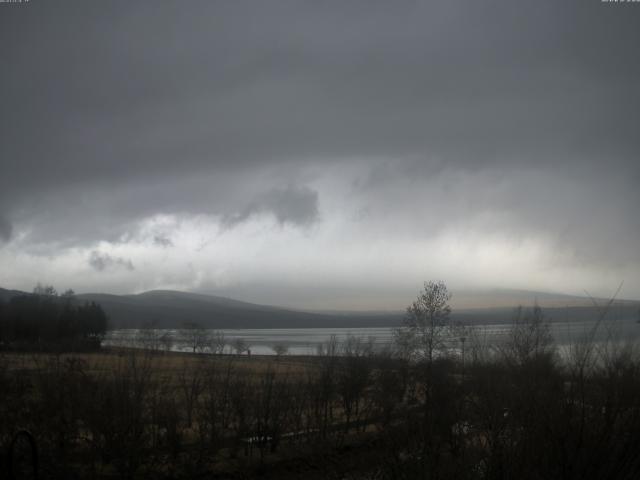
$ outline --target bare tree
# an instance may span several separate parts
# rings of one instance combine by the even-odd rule
[[[145,324],[143,328],[137,331],[135,340],[138,345],[147,350],[154,351],[154,352],[160,350],[161,344],[161,331],[157,327],[157,321],[154,320]]]
[[[249,349],[249,347],[245,340],[242,338],[237,338],[233,340],[232,344],[232,348],[235,350],[236,354],[240,355]]]
[[[219,330],[217,330],[210,333],[208,337],[209,348],[213,354],[220,355],[224,353],[224,350],[227,343],[224,333]]]
[[[395,332],[396,340],[409,355],[415,356],[432,364],[435,354],[446,351],[446,340],[449,336],[450,322],[449,316],[451,309],[448,303],[452,296],[443,282],[431,282],[424,282],[424,289],[419,293],[417,298],[407,309],[407,313],[403,326]]]
[[[164,332],[160,337],[160,342],[162,346],[165,351],[170,351],[172,348],[174,343],[173,338],[169,332]]]
[[[278,358],[288,353],[288,346],[284,344],[277,344],[273,346],[272,345],[272,349]]]
[[[528,361],[547,355],[551,352],[553,342],[553,338],[550,332],[550,327],[548,322],[545,318],[541,308],[536,304],[530,311],[526,311],[521,307],[517,307],[514,318],[514,322],[508,333],[508,340],[503,352],[510,361],[522,364]]]
[[[372,338],[366,342],[360,337],[349,334],[342,346],[343,354],[337,374],[337,391],[341,398],[345,421],[344,426],[344,434],[348,433],[353,421],[357,422],[360,418],[365,392],[370,383],[371,367],[371,359],[373,344]]]
[[[198,323],[190,322],[186,322],[183,327],[180,333],[181,344],[186,348],[190,349],[193,353],[202,352],[208,347],[208,331]]]
[[[204,371],[203,364],[199,362],[194,365],[185,360],[181,369],[178,375],[178,381],[180,389],[183,395],[184,403],[184,407],[186,415],[186,423],[188,428],[192,427],[193,413],[199,398],[203,391],[204,387]]]
[[[339,346],[336,335],[331,335],[328,341],[317,345],[317,353],[320,358],[316,368],[308,371],[307,385],[309,390],[309,398],[312,422],[314,422],[314,427],[320,434],[321,438],[326,439],[334,418],[334,406],[336,391],[336,384],[338,361]]]
[[[58,294],[56,289],[51,285],[42,285],[39,281],[35,287],[34,286],[33,293],[34,295],[45,296],[57,296]]]

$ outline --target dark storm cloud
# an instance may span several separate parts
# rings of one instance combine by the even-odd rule
[[[156,245],[165,248],[172,247],[174,246],[173,242],[169,237],[162,235],[155,235],[153,241],[154,245]]]
[[[588,1],[387,2],[365,0],[342,2],[32,2],[22,5],[0,5],[0,31],[2,71],[0,78],[0,205],[17,228],[28,230],[32,241],[77,245],[103,240],[116,241],[133,228],[137,220],[159,213],[218,214],[229,226],[259,213],[269,212],[282,224],[306,226],[317,220],[325,192],[306,187],[305,170],[350,164],[350,158],[390,159],[391,171],[382,174],[373,166],[368,198],[372,212],[391,210],[385,219],[408,214],[419,216],[423,205],[409,200],[395,213],[393,199],[407,191],[405,182],[414,182],[411,191],[420,192],[437,179],[459,171],[476,182],[453,183],[449,191],[461,198],[440,200],[444,217],[463,219],[480,209],[512,212],[506,228],[563,231],[569,242],[581,241],[585,250],[617,240],[629,253],[640,232],[637,219],[639,163],[640,62],[636,62],[640,16],[640,7]]]
[[[0,216],[0,243],[4,242],[8,242],[11,238],[12,230],[12,226],[10,222],[1,215]]]
[[[617,170],[605,162],[600,165],[559,164],[555,166],[532,164],[528,168],[524,165],[506,166],[487,165],[481,169],[471,172],[437,164],[428,166],[419,161],[382,163],[372,169],[354,186],[359,198],[366,199],[365,214],[387,219],[380,227],[392,231],[409,230],[419,237],[432,236],[449,229],[488,234],[500,234],[518,243],[528,238],[542,236],[553,242],[553,246],[559,251],[570,247],[578,264],[613,264],[622,265],[640,261],[637,239],[640,234],[640,217],[632,214],[633,205],[640,205],[640,190],[634,187],[637,177],[630,173],[632,168]]]
[[[274,189],[258,196],[239,213],[228,215],[223,218],[223,224],[228,227],[232,227],[249,219],[254,215],[264,213],[272,214],[280,225],[289,224],[304,227],[313,224],[319,218],[318,199],[318,193],[308,188],[294,187],[290,186],[285,189]]]
[[[113,269],[122,268],[129,271],[136,270],[131,260],[118,257],[113,257],[109,254],[96,251],[92,251],[88,261],[89,265],[95,270],[100,272]]]

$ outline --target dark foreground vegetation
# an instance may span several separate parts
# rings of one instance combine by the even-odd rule
[[[499,345],[485,345],[473,330],[447,325],[447,292],[439,284],[430,284],[408,311],[406,326],[398,332],[397,345],[384,352],[374,352],[369,342],[352,337],[342,344],[330,340],[315,357],[250,357],[243,355],[204,355],[155,351],[115,350],[98,353],[5,353],[0,356],[0,442],[4,456],[3,474],[28,474],[35,464],[30,438],[36,447],[39,478],[223,478],[436,479],[631,479],[640,477],[640,361],[631,345],[593,341],[595,329],[605,327],[605,314],[583,340],[561,355],[554,345],[540,308],[517,312],[508,338]]]
[[[93,302],[79,302],[72,291],[68,290],[60,296],[53,287],[37,285],[32,294],[17,295],[5,302],[0,299],[0,348],[4,350],[43,351],[50,350],[79,351],[98,350],[107,328],[107,318],[101,306]]]

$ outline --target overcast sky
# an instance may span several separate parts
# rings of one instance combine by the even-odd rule
[[[515,288],[608,296],[624,280],[621,297],[640,298],[640,3],[604,3],[599,0],[423,1],[86,1],[33,1],[0,5],[0,287],[31,290],[37,281],[82,292],[130,293],[165,288],[220,294],[257,302],[310,308],[397,309],[414,298],[423,280],[442,279],[452,288]]]

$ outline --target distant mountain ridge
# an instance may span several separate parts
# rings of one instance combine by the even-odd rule
[[[11,290],[0,288],[0,301],[4,301],[5,302],[11,299],[12,297],[25,294],[27,293],[22,291],[16,290]]]
[[[594,301],[599,305],[604,306],[610,299],[603,298],[535,291],[512,289],[487,289],[485,290],[462,290],[453,292],[451,303],[452,308],[457,309],[503,308],[508,307],[513,308],[519,305],[529,306],[535,303],[544,308],[579,307],[594,307]],[[627,305],[636,304],[640,305],[640,301],[616,299],[614,305]]]
[[[403,315],[399,313],[380,315],[373,314],[367,315],[329,314],[299,311],[283,308],[246,302],[225,297],[185,292],[161,290],[155,290],[133,295],[82,294],[77,296],[80,300],[93,301],[100,303],[110,317],[113,328],[134,328],[153,324],[160,328],[178,328],[187,323],[196,323],[209,328],[304,328],[327,327],[325,328],[387,326],[400,324]]]
[[[187,323],[196,323],[208,328],[350,328],[399,326],[404,318],[404,312],[333,312],[303,311],[246,302],[219,296],[167,290],[154,290],[138,294],[122,295],[91,293],[76,295],[79,301],[92,301],[101,305],[109,317],[111,328],[138,328],[153,325],[159,328],[179,328]],[[479,323],[504,323],[512,320],[514,307],[518,305],[531,306],[536,300],[550,320],[582,320],[594,317],[598,313],[590,298],[519,290],[490,290],[470,292],[454,292],[452,320],[470,324]],[[619,300],[615,302],[614,314],[627,317],[637,315],[640,305],[638,301]],[[7,301],[15,295],[27,295],[27,292],[0,289],[0,300]],[[596,299],[602,306],[607,302],[602,299]]]

